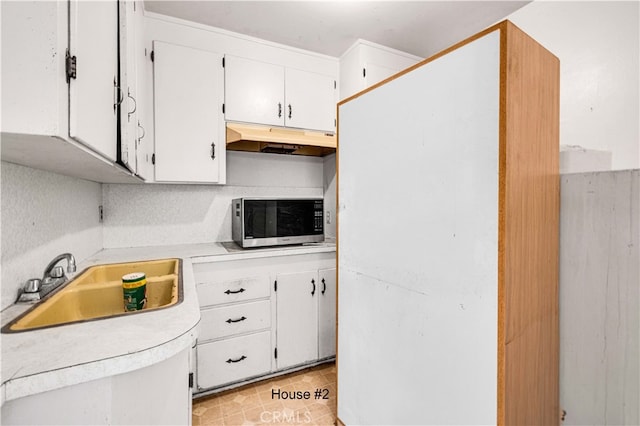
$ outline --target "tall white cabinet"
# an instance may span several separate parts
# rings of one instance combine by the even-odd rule
[[[338,173],[339,214],[338,219],[338,418],[346,424],[558,424],[558,312],[557,297],[558,259],[558,130],[559,60],[507,20],[424,62],[413,70],[339,104]]]

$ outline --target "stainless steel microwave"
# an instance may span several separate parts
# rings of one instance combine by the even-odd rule
[[[232,239],[243,248],[320,242],[324,240],[323,217],[323,199],[311,198],[240,198],[232,200]]]

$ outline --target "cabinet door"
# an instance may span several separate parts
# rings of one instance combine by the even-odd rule
[[[225,156],[224,124],[221,111],[223,90],[222,55],[212,52],[155,41],[153,43],[154,55],[155,180],[169,182],[195,182],[224,183],[223,163]]]
[[[281,274],[276,275],[277,289],[276,294],[277,302],[277,368],[282,369],[317,359],[318,350],[317,329],[318,299],[320,290],[317,280],[317,271],[312,271]]]
[[[237,121],[280,126],[284,125],[285,108],[284,103],[284,70],[282,66],[226,55],[225,60],[225,119],[229,121]]]
[[[118,8],[116,0],[93,2],[73,0],[70,4],[70,54],[77,57],[77,69],[76,78],[70,80],[69,133],[71,137],[98,152],[114,162],[117,157],[117,128],[116,105],[123,95],[117,87],[118,43]]]
[[[120,106],[121,139],[120,148],[120,160],[134,173],[138,173],[137,152],[137,104],[139,97],[137,91],[137,73],[135,57],[136,51],[136,6],[135,1],[121,1],[119,3],[120,31],[120,85],[123,89],[124,99]]]
[[[306,129],[323,130],[331,132],[335,131],[336,103],[336,89],[334,77],[288,68],[285,71],[285,122],[286,126]]]
[[[320,289],[318,311],[318,358],[320,359],[335,356],[336,352],[336,268],[324,269],[319,271]]]

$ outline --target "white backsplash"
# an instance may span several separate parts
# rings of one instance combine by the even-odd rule
[[[97,207],[102,203],[101,185],[97,183],[34,169],[5,162],[1,162],[1,275],[2,279],[1,304],[3,309],[14,302],[19,288],[28,278],[41,277],[44,269],[49,261],[55,256],[64,252],[71,252],[79,262],[103,248],[103,236]]]
[[[303,197],[323,197],[323,158],[304,157],[236,152],[227,152],[227,185],[191,185],[157,184],[149,185],[103,184],[104,214],[104,248],[218,242],[231,240],[231,200],[240,197],[275,197],[280,196]]]

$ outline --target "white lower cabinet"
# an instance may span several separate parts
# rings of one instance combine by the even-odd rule
[[[335,252],[308,254],[201,263],[194,259],[194,272],[201,313],[196,351],[196,393],[225,389],[262,376],[317,362],[335,356]]]

